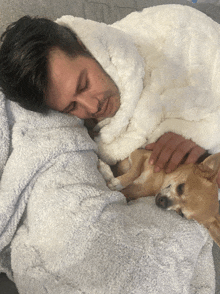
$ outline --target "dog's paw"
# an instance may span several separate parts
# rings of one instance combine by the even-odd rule
[[[121,184],[120,180],[117,178],[112,178],[107,184],[110,189],[114,191],[119,191],[123,189],[124,188]]]
[[[109,165],[104,162],[100,159],[99,158],[98,165],[98,169],[100,173],[101,173],[104,178],[106,182],[111,181],[112,178],[114,178],[114,176]]]

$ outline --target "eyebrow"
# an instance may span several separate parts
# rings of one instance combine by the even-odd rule
[[[80,75],[79,75],[77,80],[76,89],[74,95],[74,96],[76,95],[78,90],[83,77],[87,72],[87,69],[85,69],[81,71]],[[72,105],[72,101],[71,101],[68,106],[64,108],[61,112],[67,112],[71,105]]]

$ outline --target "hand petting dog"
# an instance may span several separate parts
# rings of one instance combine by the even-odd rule
[[[191,140],[187,139],[180,135],[176,134],[172,132],[168,132],[163,135],[159,138],[157,142],[146,145],[145,150],[151,150],[152,152],[149,162],[149,164],[154,165],[154,172],[159,172],[163,170],[167,173],[173,172],[182,162],[187,164],[192,163],[197,163],[203,155],[207,154],[206,150],[199,146]],[[220,172],[219,172],[216,180],[219,188],[220,188]]]
[[[164,170],[167,174],[173,171],[182,163],[196,163],[202,154],[206,153],[206,150],[202,148],[192,141],[193,140],[186,139],[182,136],[172,132],[168,132],[163,135],[159,138],[157,142],[146,145],[145,150],[153,150],[149,162],[150,164],[155,166],[154,172],[158,172]]]
[[[152,152],[144,149],[137,149],[127,158],[117,164],[117,177],[110,176],[108,180],[108,185],[110,189],[120,191],[124,194],[128,201],[137,199],[141,197],[155,196],[155,202],[158,207],[168,210],[174,210],[179,214],[189,219],[193,219],[205,226],[216,243],[220,246],[220,221],[218,195],[218,187],[216,180],[220,170],[220,153],[209,156],[200,163],[181,164],[171,173],[165,173],[163,169],[160,172],[154,173],[154,165],[149,164]]]
[[[156,204],[158,207],[169,210],[174,210],[179,214],[189,219],[193,219],[205,226],[216,243],[220,246],[220,221],[218,195],[218,189],[220,181],[220,153],[212,155],[208,154],[207,151],[196,144],[191,140],[186,139],[179,135],[169,132],[160,137],[158,141],[148,145],[143,149],[138,149],[131,153],[129,157],[119,162],[115,168],[115,177],[108,165],[101,161],[98,168],[106,180],[110,189],[120,191],[124,194],[128,201],[140,198],[154,195]]]

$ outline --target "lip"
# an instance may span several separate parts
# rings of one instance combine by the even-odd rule
[[[108,117],[108,116],[110,113],[109,105],[110,99],[110,97],[106,97],[108,98],[105,100],[103,105],[102,106],[101,110],[97,113],[96,118],[100,118],[104,116],[104,117]]]

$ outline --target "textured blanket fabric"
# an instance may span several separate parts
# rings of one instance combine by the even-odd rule
[[[1,144],[5,149],[3,157],[5,167],[2,174],[0,190],[0,230],[0,250],[11,253],[11,267],[6,270],[4,257],[0,255],[0,270],[11,273],[20,294],[79,294],[132,294],[158,293],[183,294],[210,294],[215,292],[215,275],[212,254],[212,241],[205,229],[197,223],[182,218],[174,212],[165,212],[155,206],[154,197],[145,198],[127,205],[123,195],[109,190],[97,168],[96,145],[89,137],[82,121],[73,117],[51,111],[49,115],[45,116],[24,110],[12,102],[8,102],[1,96],[2,114],[0,121],[3,137]],[[178,32],[183,14],[192,15],[192,11],[180,6],[170,6],[135,14],[114,25],[115,27],[68,16],[61,18],[58,22],[69,26],[75,30],[85,44],[110,76],[116,81],[121,93],[121,106],[114,119],[104,121],[104,125],[100,125],[101,133],[98,143],[100,155],[102,150],[101,146],[113,144],[117,137],[123,143],[125,131],[134,126],[135,109],[146,107],[146,113],[160,113],[166,106],[166,102],[161,109],[156,106],[163,99],[157,92],[159,86],[171,85],[168,67],[166,76],[160,75],[157,58],[166,42],[166,34],[176,26]],[[137,27],[139,17],[143,22],[143,34],[149,35],[149,43],[142,37],[140,28],[140,46],[134,38],[119,27]],[[168,11],[174,11],[174,19],[159,36],[156,30],[150,25],[151,21],[167,20]],[[137,145],[144,144],[145,129],[140,130],[137,122],[137,128],[126,137],[138,134],[140,138]],[[155,55],[148,59],[140,53],[145,49]],[[218,41],[218,27],[209,20]],[[178,75],[178,66],[174,67],[177,71],[175,74],[182,88],[182,75]],[[147,91],[149,99],[149,110],[143,98]],[[176,56],[174,51],[173,61],[178,62],[180,57]],[[149,27],[146,31],[145,18],[149,20]],[[127,152],[136,147],[129,143]],[[148,71],[151,62],[155,72]],[[214,114],[218,108],[216,103],[212,109]],[[211,108],[214,101],[218,101],[213,98],[209,104]],[[195,73],[199,80],[197,63]],[[154,80],[152,91],[148,90]],[[161,93],[166,93],[166,88],[162,88]],[[154,131],[148,119],[148,126]],[[166,77],[170,83],[163,82]],[[114,152],[115,160],[119,159]],[[197,121],[203,120],[201,115]],[[179,85],[177,81],[172,86]],[[116,132],[114,126],[120,129]],[[143,114],[144,120],[148,116]]]

